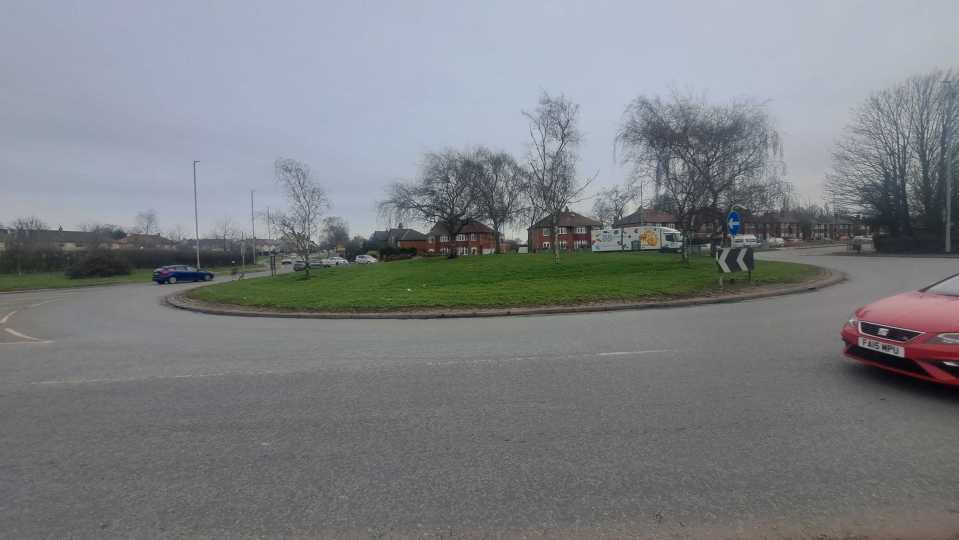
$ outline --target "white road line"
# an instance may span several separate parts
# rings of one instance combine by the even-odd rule
[[[629,351],[608,352],[600,353],[596,353],[596,356],[619,356],[634,355],[651,354],[658,353],[673,352],[673,349],[664,349],[662,350],[651,350]]]
[[[28,341],[6,342],[0,342],[0,346],[9,345],[29,345],[48,344],[53,342],[50,340],[39,340],[35,341]]]
[[[43,340],[23,334],[14,330],[10,328],[3,329],[8,333],[22,339],[26,339],[32,341],[43,341]]]
[[[32,308],[36,307],[53,302],[61,300],[63,298],[55,298],[53,299],[47,300],[27,306],[28,308]]]
[[[17,313],[17,310],[13,310],[15,311],[12,311],[6,315],[1,319],[0,320],[0,324],[6,324],[9,319],[16,313]]]

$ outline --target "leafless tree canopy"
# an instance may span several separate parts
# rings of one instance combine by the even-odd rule
[[[156,211],[152,209],[148,209],[137,214],[135,222],[134,232],[141,234],[148,235],[158,234],[159,230],[158,219]]]
[[[874,94],[855,110],[842,138],[837,142],[833,154],[833,167],[826,181],[826,191],[841,204],[861,212],[876,224],[884,226],[894,235],[912,235],[914,226],[938,232],[944,228],[942,212],[945,201],[946,160],[951,160],[954,171],[959,162],[959,137],[953,136],[946,140],[946,132],[954,134],[959,130],[959,107],[948,108],[946,80],[956,81],[959,71],[939,71],[911,78],[902,83]],[[954,205],[959,201],[959,194],[953,189]]]
[[[35,232],[46,229],[46,224],[39,218],[35,216],[19,217],[9,224],[8,232],[5,240],[5,251],[4,255],[15,258],[16,262],[16,268],[18,275],[22,275],[22,262],[24,258],[28,257],[33,250],[39,247],[39,243]]]
[[[578,150],[583,137],[578,127],[579,107],[564,96],[551,96],[544,91],[535,110],[522,112],[528,119],[530,140],[528,150],[529,177],[526,191],[529,205],[534,209],[532,213],[540,216],[553,215],[552,242],[555,257],[559,255],[557,221],[561,212],[578,200],[592,179],[581,181],[576,176],[576,167],[579,159]]]
[[[479,148],[470,156],[478,162],[480,174],[476,177],[475,192],[478,217],[487,221],[495,232],[496,253],[500,253],[500,243],[503,227],[517,221],[522,213],[526,202],[524,191],[528,175],[510,154],[503,152],[495,152],[485,148]]]
[[[658,192],[667,198],[686,239],[696,230],[699,216],[740,205],[754,211],[761,209],[747,206],[775,198],[777,191],[786,192],[780,173],[782,161],[780,138],[763,106],[747,99],[734,101],[728,104],[714,105],[691,96],[674,93],[668,100],[640,96],[627,107],[616,140],[616,148],[620,151],[624,161],[633,165],[639,175],[652,180]]]
[[[430,153],[425,156],[420,178],[410,182],[396,182],[388,187],[385,199],[379,203],[380,212],[391,221],[415,221],[439,225],[453,238],[461,232],[465,226],[478,219],[479,213],[476,184],[483,171],[478,161],[468,153],[449,149],[438,153]],[[451,249],[449,257],[456,257],[456,251]]]
[[[634,181],[629,181],[624,184],[611,187],[600,191],[596,196],[593,207],[593,215],[606,226],[612,226],[626,215],[629,208],[637,199],[639,195],[639,184]]]
[[[319,245],[322,249],[333,250],[339,245],[345,246],[350,241],[348,223],[342,217],[334,216],[330,216],[323,219],[322,224],[322,240]]]
[[[211,238],[221,241],[223,246],[224,251],[229,251],[233,242],[239,239],[240,232],[233,220],[228,216],[216,221],[210,232]]]
[[[285,194],[288,206],[285,211],[277,211],[271,214],[273,225],[286,241],[292,244],[299,254],[304,255],[308,260],[320,232],[323,213],[329,206],[329,201],[323,188],[313,176],[309,165],[292,159],[282,158],[275,161],[275,173],[276,181]],[[305,278],[310,279],[309,263],[306,267]]]

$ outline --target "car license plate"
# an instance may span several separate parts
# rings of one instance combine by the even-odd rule
[[[889,344],[876,340],[863,337],[859,337],[859,346],[868,349],[903,358],[905,357],[904,348],[900,346]]]

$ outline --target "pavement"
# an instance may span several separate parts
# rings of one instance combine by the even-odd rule
[[[763,257],[812,263],[849,274],[849,281],[817,292],[737,303],[671,309],[503,318],[432,320],[314,320],[222,317],[173,310],[160,302],[175,286],[135,285],[0,295],[0,538],[488,537],[815,538],[845,537],[958,538],[959,524],[959,392],[850,363],[840,356],[839,327],[855,307],[884,296],[922,286],[959,270],[951,260],[828,256],[825,250],[783,250]]]

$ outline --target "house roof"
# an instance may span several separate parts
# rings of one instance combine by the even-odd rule
[[[565,211],[559,213],[557,226],[564,227],[587,226],[599,227],[603,225],[596,220],[566,209]],[[553,226],[553,214],[545,217],[534,224],[530,229],[547,228]]]
[[[494,233],[495,231],[488,226],[480,222],[473,221],[469,223],[461,230],[461,234],[466,233]],[[428,234],[433,236],[449,234],[445,227],[439,224],[435,224],[431,229]]]
[[[130,234],[115,242],[122,244],[138,243],[143,244],[174,244],[174,242],[158,234],[149,235],[145,234]]]
[[[406,241],[427,240],[425,235],[413,229],[403,228],[391,228],[393,229],[375,231],[370,237],[369,241],[373,243],[386,242],[392,239],[398,241]]]
[[[77,243],[93,242],[99,239],[103,240],[102,236],[95,233],[82,231],[52,230],[39,229],[26,231],[30,240],[35,242],[56,243],[64,242]],[[13,236],[17,232],[12,229],[6,229],[2,231],[4,236]]]
[[[413,229],[393,229],[389,232],[399,241],[424,241],[428,238],[422,233]]]
[[[652,209],[638,209],[638,210],[624,217],[612,225],[618,227],[648,223],[675,223],[676,219],[672,214]]]

